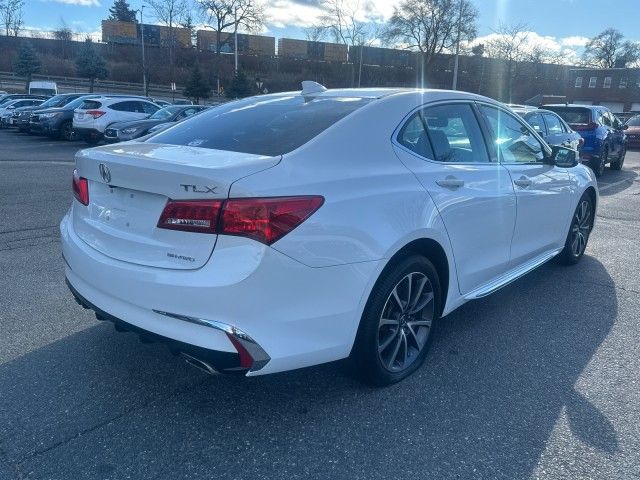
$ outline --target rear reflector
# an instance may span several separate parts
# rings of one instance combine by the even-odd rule
[[[300,225],[323,204],[324,198],[320,196],[301,196],[297,197],[276,197],[231,199],[223,201],[219,200],[185,201],[169,201],[161,215],[158,227],[176,230],[230,235],[247,237],[268,245],[272,244]]]
[[[73,175],[72,185],[74,196],[77,200],[85,206],[89,204],[89,199],[88,182],[87,178],[79,177],[77,170],[74,170]]]
[[[206,233],[217,233],[217,227],[218,219],[222,204],[222,200],[203,200],[199,201],[169,201],[166,205],[162,213],[158,223],[159,228]]]

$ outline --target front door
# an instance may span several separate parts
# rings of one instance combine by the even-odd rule
[[[481,105],[480,109],[486,119],[491,136],[502,165],[509,171],[517,202],[517,217],[511,247],[511,266],[515,267],[540,254],[562,247],[568,232],[568,225],[571,206],[571,180],[567,169],[549,164],[547,158],[550,153],[547,148],[532,132],[528,126],[514,115],[504,110],[488,105]]]
[[[457,102],[426,107],[414,113],[399,131],[394,143],[394,148],[402,162],[413,171],[436,205],[446,228],[452,247],[457,270],[460,293],[465,294],[497,277],[508,269],[510,257],[510,245],[515,223],[516,211],[515,195],[508,171],[490,158],[477,117],[477,110],[471,103]]]

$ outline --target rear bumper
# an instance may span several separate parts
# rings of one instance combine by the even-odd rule
[[[251,339],[269,359],[262,367],[249,369],[247,375],[251,376],[294,369],[345,358],[350,353],[368,292],[381,262],[375,261],[321,268],[308,267],[271,248],[245,238],[220,236],[208,262],[200,269],[182,270],[141,266],[108,257],[87,244],[74,233],[71,216],[67,214],[60,224],[63,255],[66,261],[65,274],[76,295],[91,305],[94,310],[140,330],[164,337],[170,343],[175,341],[210,351],[231,354],[238,361],[238,348],[227,333],[237,331]]]

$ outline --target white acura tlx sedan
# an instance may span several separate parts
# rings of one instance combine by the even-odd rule
[[[259,96],[221,105],[143,140],[79,151],[73,178],[74,202],[60,225],[67,282],[77,301],[120,329],[139,333],[143,340],[164,342],[189,362],[209,372],[236,372],[252,376],[293,369],[349,357],[362,379],[378,385],[393,383],[413,373],[424,362],[435,322],[469,300],[486,296],[558,255],[562,263],[574,264],[582,257],[594,222],[599,193],[591,170],[578,163],[576,151],[560,147],[550,148],[531,127],[501,103],[473,94],[439,90],[363,89],[328,90],[313,82],[303,82],[303,91]]]

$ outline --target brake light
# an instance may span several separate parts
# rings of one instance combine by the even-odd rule
[[[72,185],[74,196],[77,200],[85,206],[89,204],[89,200],[88,181],[87,179],[79,176],[77,170],[74,170],[73,175]]]
[[[217,227],[219,215],[222,204],[222,200],[203,200],[199,201],[169,201],[166,205],[162,213],[158,223],[159,228],[206,233],[217,233]]]
[[[598,124],[594,122],[591,122],[587,124],[572,124],[571,127],[576,131],[589,131],[597,129],[598,125]]]
[[[105,111],[95,110],[90,110],[86,111],[87,114],[92,116],[95,120],[96,119],[102,116],[106,113]]]
[[[325,202],[322,196],[300,196],[291,197],[244,198],[240,199],[191,201],[169,201],[160,217],[157,228],[167,228],[177,230],[207,233],[216,233],[237,236],[244,236],[269,245],[279,240],[309,218]]]

